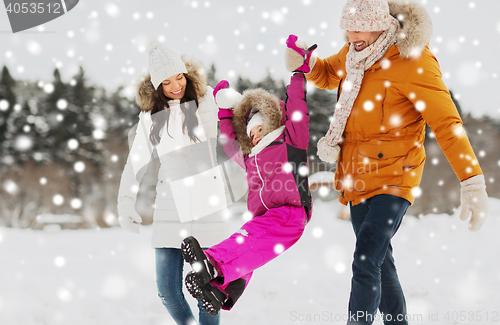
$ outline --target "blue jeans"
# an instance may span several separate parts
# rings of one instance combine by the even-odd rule
[[[355,206],[350,205],[351,213],[351,221],[356,237],[356,244],[352,268],[353,273],[349,306],[349,319],[347,324],[372,324],[378,308],[385,324],[396,324],[407,325],[405,318],[407,314],[405,298],[398,277],[392,254],[391,238],[394,236],[400,225],[403,217],[410,204],[407,200],[393,195],[382,194],[373,197]]]
[[[178,325],[188,325],[197,324],[190,307],[185,298],[183,292],[183,271],[184,261],[180,249],[172,248],[155,248],[156,262],[156,271],[158,294],[171,316]],[[198,300],[199,318],[199,325],[218,325],[220,321],[220,314],[216,315],[212,315],[208,313],[203,309],[202,305]]]

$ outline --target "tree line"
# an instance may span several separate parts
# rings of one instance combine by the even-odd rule
[[[59,69],[55,69],[50,82],[15,80],[4,65],[0,78],[0,226],[38,229],[46,222],[43,216],[63,215],[69,220],[73,217],[80,221],[65,223],[64,227],[109,227],[117,224],[116,203],[120,177],[128,155],[128,143],[129,131],[138,121],[139,108],[134,100],[124,95],[124,86],[112,92],[89,82],[82,67],[68,82],[62,81]],[[415,215],[436,212],[452,213],[459,203],[459,186],[451,168],[440,152],[432,136],[427,136],[425,145],[427,149],[428,160],[425,167],[422,196],[411,209]],[[500,187],[495,180],[500,164],[499,148],[500,130],[499,122],[489,118],[476,119],[468,115],[462,116],[475,151],[483,153],[477,156],[484,169],[490,196],[499,197]],[[320,162],[316,155],[316,143],[327,131],[336,101],[336,91],[313,89],[308,92],[307,99],[310,117],[310,143],[309,152],[311,172],[326,170],[334,171],[335,166]],[[240,76],[232,87],[241,92],[246,89],[261,87],[286,100],[286,84],[282,81],[272,79],[270,72],[262,81],[254,82]],[[152,204],[155,181],[145,181],[141,191],[143,196],[149,197],[148,204]],[[217,84],[216,69],[213,65],[207,72],[209,84],[213,87]],[[439,185],[437,179],[441,179],[445,186]],[[457,108],[461,113],[459,102],[455,101]],[[150,215],[146,215],[145,220],[150,222]],[[146,208],[144,214],[149,214]]]

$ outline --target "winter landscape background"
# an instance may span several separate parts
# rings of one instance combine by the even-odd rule
[[[0,8],[0,254],[0,324],[173,324],[156,294],[153,249],[149,247],[152,204],[155,183],[154,164],[142,183],[137,208],[145,222],[140,236],[129,234],[117,227],[116,200],[119,179],[128,153],[128,132],[136,121],[139,110],[134,101],[135,86],[147,67],[147,43],[155,38],[179,52],[197,58],[206,66],[211,86],[226,78],[240,91],[248,88],[263,87],[284,98],[289,76],[283,64],[284,41],[291,32],[310,43],[317,43],[320,58],[335,53],[344,43],[338,20],[344,1],[310,0],[292,1],[103,1],[82,1],[64,16],[28,31],[12,34],[6,12]],[[489,219],[479,233],[469,233],[465,223],[458,220],[460,184],[429,130],[425,143],[427,158],[420,196],[411,208],[394,240],[395,254],[414,324],[497,324],[500,320],[500,273],[497,261],[500,199],[500,104],[495,95],[500,87],[497,51],[500,45],[500,1],[421,0],[433,19],[434,32],[429,46],[440,62],[445,82],[450,89],[486,178],[491,207]],[[337,319],[346,313],[350,282],[350,266],[354,241],[350,223],[337,218],[341,209],[334,193],[322,188],[314,193],[315,211],[303,237],[291,250],[256,273],[246,293],[231,313],[223,313],[222,324],[271,324],[346,323]],[[320,164],[315,156],[315,141],[326,132],[336,93],[310,88],[308,94],[311,122],[310,172],[333,170],[334,166]],[[231,225],[235,231],[241,223],[245,205],[243,200],[232,207]]]

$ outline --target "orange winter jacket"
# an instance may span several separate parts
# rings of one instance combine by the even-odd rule
[[[340,202],[345,205],[350,201],[354,205],[378,194],[391,194],[404,198],[413,204],[422,175],[425,159],[425,153],[423,145],[426,123],[430,126],[440,147],[443,151],[460,181],[482,173],[472,148],[462,126],[462,121],[447,89],[441,78],[441,74],[438,62],[427,46],[423,47],[419,57],[407,59],[400,55],[399,45],[393,45],[381,60],[376,63],[365,73],[360,90],[346,125],[335,175],[335,185],[337,190],[341,192]],[[347,44],[336,54],[323,60],[318,58],[311,73],[306,76],[316,87],[324,89],[341,89],[341,84],[346,75],[345,64],[349,48]]]

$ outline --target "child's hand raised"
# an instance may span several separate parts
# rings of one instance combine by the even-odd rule
[[[312,52],[316,49],[317,45],[315,44],[308,48],[306,43],[302,40],[298,40],[298,37],[290,34],[286,42],[287,48],[285,51],[285,64],[288,71],[293,72],[298,72],[309,73],[312,69],[316,61],[316,57],[312,57]]]
[[[218,83],[213,92],[216,104],[222,109],[230,109],[234,108],[241,99],[242,95],[229,87],[228,81],[223,80]]]

